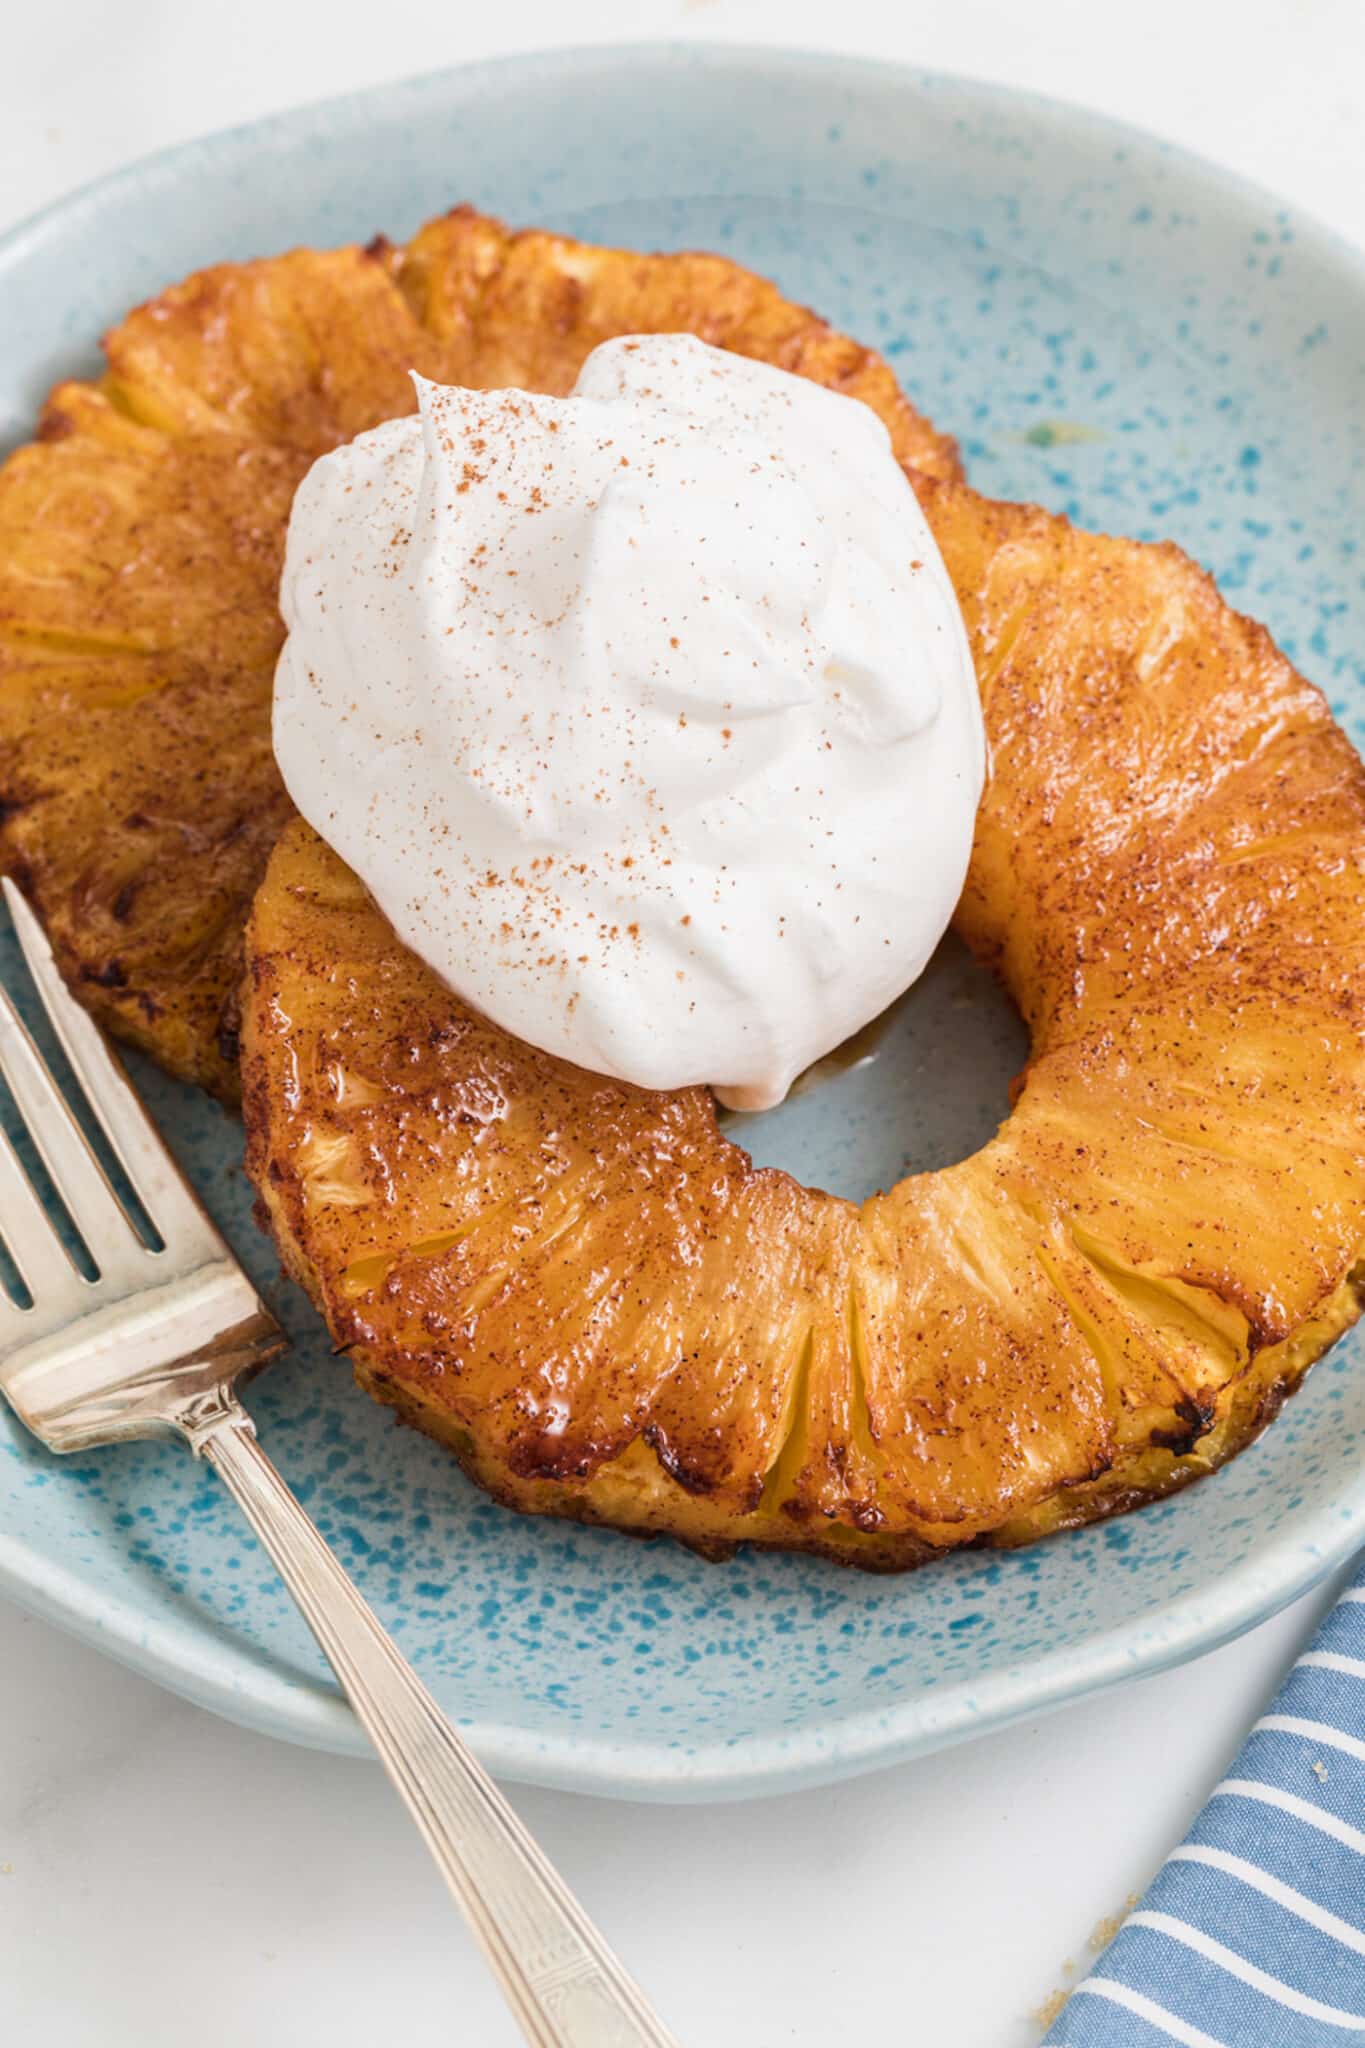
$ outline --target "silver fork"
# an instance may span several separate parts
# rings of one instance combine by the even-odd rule
[[[177,1438],[214,1468],[234,1496],[300,1607],[480,1943],[527,2040],[540,2048],[673,2048],[672,2040],[587,1917],[402,1657],[264,1453],[234,1387],[285,1349],[288,1341],[172,1160],[121,1067],[92,1021],[65,990],[40,924],[8,879],[2,884],[23,953],[69,1064],[163,1247],[153,1251],[142,1241],[7,994],[0,988],[0,1072],[98,1275],[89,1281],[76,1269],[7,1137],[0,1130],[0,1234],[32,1302],[24,1307],[0,1286],[0,1387],[23,1423],[56,1453],[146,1437]]]

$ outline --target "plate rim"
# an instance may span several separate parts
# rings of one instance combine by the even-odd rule
[[[1306,1522],[1269,1538],[1229,1573],[1175,1598],[1141,1642],[1132,1642],[1133,1624],[1115,1624],[1075,1645],[873,1709],[826,1718],[786,1734],[704,1742],[687,1750],[646,1742],[625,1750],[574,1731],[538,1735],[489,1720],[457,1723],[489,1768],[510,1779],[625,1799],[722,1800],[789,1791],[881,1768],[994,1730],[1128,1678],[1154,1673],[1219,1646],[1311,1590],[1359,1548],[1365,1531],[1364,1471],[1355,1487],[1334,1498],[1326,1528]],[[0,234],[0,279],[112,197],[191,176],[212,181],[235,161],[362,119],[378,105],[460,94],[469,99],[519,78],[559,79],[690,65],[698,78],[727,71],[758,84],[812,70],[854,100],[869,88],[948,93],[1160,162],[1249,212],[1282,218],[1316,258],[1340,272],[1365,297],[1365,252],[1337,231],[1243,174],[1152,132],[1069,100],[949,72],[812,48],[673,38],[573,45],[479,60],[311,101],[145,154],[52,200]],[[294,1677],[252,1650],[226,1675],[214,1631],[152,1616],[0,1530],[0,1592],[177,1694],[256,1731],[333,1751],[369,1755],[368,1745],[344,1698],[327,1678]]]

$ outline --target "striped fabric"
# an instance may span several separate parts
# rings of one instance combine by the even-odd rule
[[[1334,1608],[1196,1822],[1088,1977],[1080,1982],[1046,2036],[1044,2048],[1337,2048],[1365,2040],[1365,1572],[1364,1568]]]

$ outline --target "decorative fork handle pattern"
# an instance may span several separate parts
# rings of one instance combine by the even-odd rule
[[[188,1434],[193,1448],[218,1471],[273,1560],[331,1664],[480,1944],[529,2042],[537,2048],[675,2048],[675,2044],[558,1876],[396,1648],[257,1442],[248,1413],[230,1398]]]

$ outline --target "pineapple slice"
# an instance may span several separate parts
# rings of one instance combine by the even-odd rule
[[[538,1054],[461,1006],[399,942],[347,868],[297,820],[274,852],[249,925],[242,1036],[249,1167],[280,1248],[371,1391],[452,1448],[475,1478],[513,1506],[676,1534],[705,1550],[746,1539],[881,1567],[913,1565],[969,1540],[1012,1543],[1137,1504],[1207,1472],[1244,1445],[1360,1308],[1354,1276],[1365,1244],[1365,771],[1322,699],[1178,551],[1085,535],[1033,508],[992,505],[959,484],[916,481],[962,602],[980,675],[994,766],[957,927],[997,968],[1032,1029],[1032,1053],[1014,1110],[980,1154],[856,1207],[753,1164],[719,1133],[707,1093],[644,1094]]]
[[[228,1099],[237,1091],[234,1018],[243,922],[271,845],[292,813],[274,765],[269,732],[270,683],[282,633],[275,602],[288,514],[296,484],[319,453],[414,405],[409,372],[482,387],[514,382],[563,393],[593,345],[621,331],[689,330],[861,397],[884,417],[902,460],[939,475],[955,474],[956,452],[908,406],[885,363],[782,298],[773,286],[715,256],[646,256],[592,248],[536,231],[516,235],[465,208],[429,224],[407,245],[306,252],[201,272],[133,313],[105,341],[108,369],[100,382],[59,384],[46,403],[37,438],[0,469],[0,866],[20,879],[41,911],[67,978],[104,1023]]]

